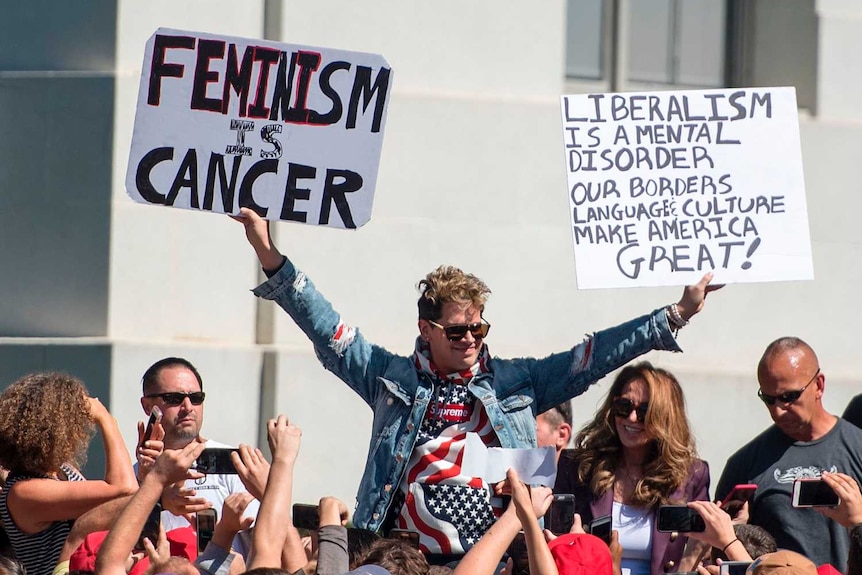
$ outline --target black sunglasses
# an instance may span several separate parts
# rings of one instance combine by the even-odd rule
[[[636,418],[639,423],[644,423],[648,409],[649,403],[647,402],[637,404],[626,398],[620,397],[613,400],[611,406],[611,413],[615,416],[627,419],[632,411],[636,411]]]
[[[762,392],[762,389],[758,389],[757,394],[760,399],[768,406],[773,406],[777,401],[783,404],[788,405],[792,404],[798,400],[810,384],[813,383],[820,373],[820,369],[818,368],[814,375],[808,383],[800,389],[786,392],[779,395],[769,395]]]
[[[469,324],[457,324],[445,326],[431,320],[426,320],[432,325],[443,330],[448,340],[454,342],[459,341],[464,338],[469,331],[475,339],[479,340],[486,337],[491,327],[489,323],[483,321]]]
[[[187,397],[192,405],[200,405],[204,402],[205,396],[205,392],[200,391],[198,392],[185,393],[177,392],[170,392],[146,395],[145,398],[160,398],[166,405],[175,406],[180,405]]]

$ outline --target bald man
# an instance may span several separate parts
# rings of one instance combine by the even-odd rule
[[[761,526],[774,536],[778,547],[803,553],[817,564],[830,563],[844,573],[849,549],[849,538],[846,528],[813,509],[798,509],[791,506],[791,492],[794,480],[802,478],[819,478],[823,472],[843,472],[859,481],[862,476],[862,430],[827,412],[822,403],[826,378],[814,350],[806,343],[797,337],[782,337],[768,346],[759,363],[757,373],[759,385],[757,395],[764,404],[774,423],[729,458],[718,484],[715,495],[721,501],[736,484],[755,483],[758,487],[749,509],[749,523]]]

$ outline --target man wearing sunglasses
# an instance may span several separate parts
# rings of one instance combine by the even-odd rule
[[[253,290],[256,296],[276,301],[293,319],[311,341],[322,364],[355,391],[374,411],[371,446],[357,497],[353,525],[375,531],[398,527],[420,532],[420,546],[432,563],[444,564],[461,556],[496,519],[489,488],[480,478],[464,476],[461,466],[467,433],[474,433],[488,446],[519,448],[536,447],[536,415],[579,395],[607,373],[652,349],[679,350],[671,329],[682,327],[703,305],[711,275],[706,275],[698,285],[687,287],[680,302],[596,334],[571,349],[541,359],[527,358],[508,360],[491,357],[486,341],[491,325],[483,316],[490,289],[479,278],[450,266],[442,266],[419,281],[418,334],[412,356],[399,356],[367,341],[359,331],[347,325],[309,279],[274,247],[266,221],[245,207],[235,219],[243,223],[248,238],[269,280]]]
[[[181,449],[194,440],[206,441],[206,448],[229,448],[230,446],[203,438],[201,432],[204,416],[204,403],[206,398],[201,377],[195,366],[185,358],[169,357],[157,361],[147,369],[142,378],[142,396],[140,402],[147,417],[156,406],[162,413],[161,424],[164,431],[164,449]],[[247,491],[237,474],[207,474],[202,478],[169,487],[163,494],[162,503],[165,510],[161,518],[165,530],[188,526],[189,522],[184,516],[211,507],[220,513],[225,498],[232,493]],[[245,516],[255,517],[259,504],[255,499],[246,510]],[[137,448],[139,472],[144,462],[142,457],[143,447]]]
[[[763,527],[774,537],[779,548],[794,550],[805,555],[818,564],[829,563],[843,572],[849,551],[848,530],[815,509],[794,508],[791,504],[791,495],[795,479],[819,478],[823,472],[840,472],[862,481],[862,430],[826,411],[822,401],[826,379],[815,352],[807,343],[796,337],[784,337],[770,343],[759,362],[757,373],[759,385],[756,394],[775,423],[729,458],[716,489],[716,498],[721,501],[737,484],[757,484],[758,488],[749,506],[749,523]]]

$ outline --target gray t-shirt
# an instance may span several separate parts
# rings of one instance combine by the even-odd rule
[[[716,498],[721,501],[735,484],[756,483],[758,487],[750,507],[750,523],[765,528],[776,540],[778,547],[802,553],[818,565],[829,563],[844,573],[849,549],[849,537],[845,528],[813,509],[798,509],[791,506],[791,490],[795,479],[820,477],[821,471],[845,473],[862,483],[862,430],[839,418],[836,424],[823,438],[810,442],[794,441],[773,425],[744,446],[729,458],[716,489]]]

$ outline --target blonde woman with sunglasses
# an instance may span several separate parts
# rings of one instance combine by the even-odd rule
[[[616,378],[595,417],[577,433],[574,449],[565,451],[560,461],[555,493],[574,493],[577,512],[585,526],[599,517],[612,516],[612,529],[618,531],[623,551],[623,574],[640,575],[691,570],[695,560],[693,556],[683,560],[687,538],[679,534],[658,532],[657,508],[665,504],[684,504],[689,501],[708,500],[709,472],[706,462],[698,459],[694,440],[686,414],[683,392],[676,378],[667,371],[642,362],[624,368]]]

